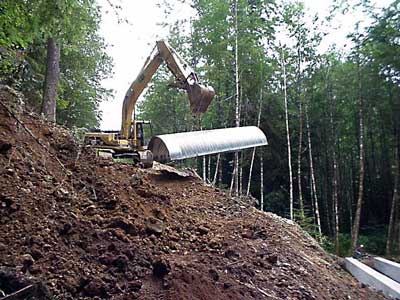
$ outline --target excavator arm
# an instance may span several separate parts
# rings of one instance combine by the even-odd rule
[[[185,60],[180,57],[165,41],[158,41],[137,77],[130,86],[124,98],[122,112],[122,125],[120,131],[103,131],[88,132],[85,136],[85,144],[98,150],[99,155],[110,156],[116,158],[129,158],[145,167],[151,167],[154,160],[165,162],[224,152],[230,152],[248,148],[266,145],[267,141],[263,132],[256,127],[242,127],[170,134],[154,136],[146,147],[143,135],[143,124],[148,124],[148,122],[133,119],[136,102],[161,64],[164,62],[175,78],[175,82],[172,86],[183,89],[188,93],[191,112],[195,114],[202,113],[206,111],[215,94],[212,88],[201,85],[197,75]]]
[[[215,94],[214,90],[210,87],[203,86],[199,82],[197,74],[193,70],[168,44],[164,41],[157,41],[155,47],[146,61],[139,74],[128,89],[123,102],[121,136],[124,140],[129,138],[133,114],[137,100],[152,78],[154,74],[164,61],[168,68],[173,74],[176,80],[175,86],[187,91],[189,98],[191,112],[195,114],[202,113],[206,111]]]

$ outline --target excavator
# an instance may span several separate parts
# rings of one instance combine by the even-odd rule
[[[146,167],[151,167],[154,160],[160,162],[167,162],[217,153],[236,151],[242,149],[266,145],[267,140],[264,134],[258,127],[252,126],[220,129],[186,132],[162,135],[152,137],[147,147],[145,143],[143,127],[151,122],[149,121],[135,120],[134,115],[136,102],[162,63],[164,62],[175,78],[175,82],[170,86],[180,89],[185,90],[188,95],[190,106],[190,110],[195,116],[206,112],[215,94],[213,87],[201,84],[196,73],[182,57],[165,41],[157,41],[150,55],[136,78],[130,86],[124,98],[122,109],[122,123],[120,131],[102,131],[86,133],[84,141],[86,146],[109,152],[115,158],[133,158],[134,162]]]
[[[139,97],[163,62],[175,77],[175,82],[170,86],[187,91],[189,99],[191,112],[197,115],[205,112],[210,104],[215,94],[214,89],[201,84],[197,74],[181,56],[165,41],[156,41],[156,45],[136,78],[130,86],[124,98],[122,110],[122,123],[120,131],[89,132],[85,136],[85,145],[103,150],[107,149],[112,152],[113,157],[132,157],[135,162],[139,162],[146,166],[152,166],[153,155],[147,148],[145,144],[143,126],[150,123],[151,122],[133,119],[135,106]]]

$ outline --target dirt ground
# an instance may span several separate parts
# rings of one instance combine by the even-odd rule
[[[338,260],[324,252],[317,243],[297,226],[273,214],[256,211],[248,201],[231,199],[222,191],[205,185],[197,178],[183,178],[153,170],[147,170],[94,157],[94,152],[80,149],[66,130],[48,123],[33,115],[20,112],[16,103],[17,96],[0,89],[0,99],[22,123],[18,122],[0,103],[0,298],[27,286],[32,286],[20,299],[210,299],[352,299],[373,300],[384,298],[359,284],[339,266]]]

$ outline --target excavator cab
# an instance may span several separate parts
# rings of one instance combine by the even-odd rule
[[[133,147],[140,150],[145,150],[147,145],[147,142],[145,138],[145,127],[148,126],[150,127],[150,131],[152,135],[152,132],[151,121],[137,120],[133,120],[132,123],[129,139],[130,140]]]

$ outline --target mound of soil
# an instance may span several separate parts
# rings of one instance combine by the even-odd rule
[[[222,191],[205,185],[195,177],[183,178],[155,170],[147,170],[95,157],[93,152],[79,148],[66,129],[44,121],[36,116],[24,113],[15,108],[18,96],[3,90],[0,97],[0,298],[30,284],[36,287],[27,297],[33,299],[292,299],[384,299],[380,295],[360,285],[340,267],[336,260],[321,249],[318,244],[297,226],[273,214],[258,211],[245,201],[230,198]]]

